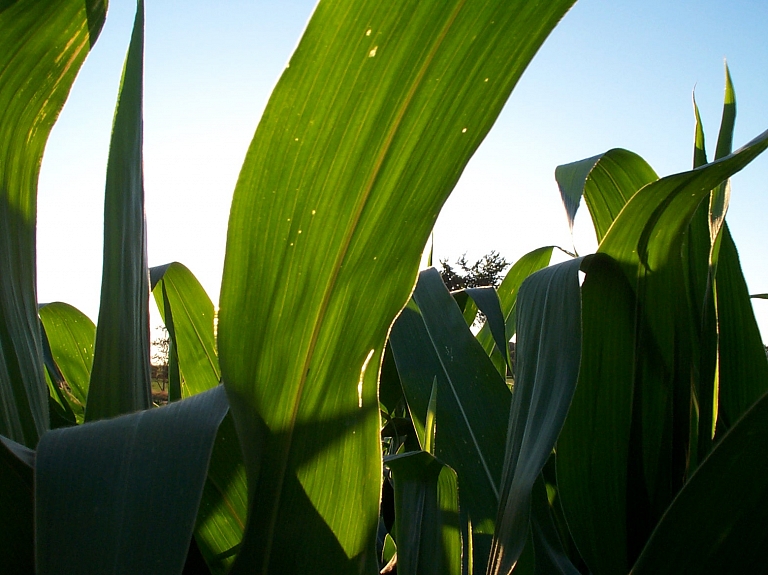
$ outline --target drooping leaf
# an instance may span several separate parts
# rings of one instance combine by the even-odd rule
[[[226,394],[221,386],[209,391],[164,407],[49,432],[42,438],[37,451],[35,491],[36,561],[38,574],[72,574],[86,570],[93,573],[181,573],[188,550],[216,432],[228,409]]]
[[[768,396],[763,396],[721,440],[687,483],[662,519],[632,570],[632,575],[654,574],[659,575],[685,572],[711,574],[730,572],[747,573],[761,572],[764,568],[764,552],[766,541],[765,525],[768,520],[768,475],[765,462],[765,446],[768,441]]]
[[[482,572],[488,554],[497,506],[504,451],[505,434],[504,423],[508,418],[511,396],[504,382],[464,321],[460,311],[434,268],[421,272],[413,297],[391,328],[390,341],[414,426],[424,450],[427,424],[426,420],[432,383],[436,376],[438,397],[436,416],[435,456],[456,471],[462,491],[462,511],[470,516],[474,525],[475,569]]]
[[[626,573],[630,565],[627,555],[627,525],[635,519],[627,513],[630,436],[635,368],[635,301],[633,292],[620,268],[606,256],[597,255],[586,259],[583,268],[588,273],[582,285],[582,348],[578,382],[568,414],[557,442],[557,490],[571,535],[590,571],[595,574]]]
[[[3,559],[3,570],[9,573],[34,573],[34,529],[33,525],[34,511],[33,489],[34,481],[34,452],[27,448],[0,435],[0,552]]]
[[[151,404],[151,384],[149,350],[149,281],[147,265],[142,156],[143,134],[142,104],[143,88],[144,12],[143,0],[138,0],[133,31],[123,71],[114,121],[106,177],[104,221],[104,252],[100,308],[97,325],[93,365],[85,417],[88,422],[148,408]]]
[[[63,395],[76,417],[77,424],[83,422],[93,359],[93,353],[95,334],[95,326],[91,320],[76,308],[60,301],[40,306],[39,314],[56,368],[60,371],[64,381]]]
[[[0,13],[0,296],[0,413],[0,434],[33,448],[43,432],[48,429],[48,396],[43,367],[42,348],[37,308],[35,277],[35,250],[37,182],[45,144],[79,69],[104,22],[106,2],[99,0],[68,0],[54,3],[20,0],[5,7]]]
[[[462,571],[462,546],[459,513],[458,480],[455,471],[425,451],[400,454],[387,459],[386,464],[392,471],[395,497],[395,535],[397,543],[397,573],[404,575],[460,575]]]
[[[245,571],[337,573],[373,571],[377,563],[373,545],[377,523],[381,472],[376,378],[389,325],[407,300],[424,246],[439,211],[469,159],[490,128],[527,63],[573,0],[561,0],[540,4],[503,0],[470,5],[460,0],[437,4],[406,0],[384,4],[339,0],[321,2],[266,108],[241,173],[233,199],[220,304],[219,345],[222,374],[244,451],[249,484],[249,521],[233,574]],[[277,521],[283,517],[303,517],[302,523]]]
[[[602,240],[611,225],[632,195],[645,185],[659,178],[647,162],[635,153],[622,149],[613,149],[600,155],[556,167],[555,174],[571,228],[582,195],[588,207],[597,236],[598,242]]]
[[[182,395],[186,397],[207,390],[219,384],[220,375],[214,333],[214,306],[199,282],[187,267],[177,262],[156,267],[150,269],[154,297],[178,354],[179,368],[183,377]]]
[[[516,376],[511,405],[496,527],[487,574],[510,573],[525,545],[530,525],[531,490],[553,448],[569,407],[578,376],[581,350],[581,310],[578,274],[582,257],[537,272],[528,277],[521,287],[518,299],[516,362]]]

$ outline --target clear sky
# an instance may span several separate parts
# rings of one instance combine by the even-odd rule
[[[435,258],[454,260],[464,252],[473,260],[494,249],[512,261],[538,246],[556,244],[571,249],[571,237],[554,178],[554,167],[620,146],[641,154],[661,176],[691,168],[694,119],[690,95],[695,87],[712,158],[719,125],[724,85],[723,60],[727,58],[735,86],[738,108],[734,146],[741,146],[768,127],[768,3],[763,0],[580,0],[553,32],[527,70],[489,136],[475,155],[441,214],[435,230]],[[303,0],[147,1],[145,64],[145,184],[150,266],[179,260],[190,268],[217,302],[223,263],[229,205],[239,169],[268,97],[298,40],[316,2]],[[111,0],[105,28],[84,66],[49,141],[41,172],[38,215],[38,295],[41,302],[64,300],[97,319],[101,274],[104,176],[116,94],[135,9],[133,0]],[[768,293],[768,153],[732,179],[733,193],[728,217],[751,293]],[[593,251],[596,245],[584,205],[576,221],[575,246],[582,255]],[[756,301],[755,307],[764,337],[768,341],[768,301]]]

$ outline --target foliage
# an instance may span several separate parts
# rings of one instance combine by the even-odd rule
[[[510,265],[508,261],[498,253],[493,250],[470,265],[466,258],[466,254],[462,255],[456,262],[458,270],[449,264],[447,260],[440,260],[440,274],[448,289],[452,291],[468,288],[483,287],[489,286],[498,287],[503,278],[503,274]]]
[[[451,295],[436,269],[422,270],[412,290],[421,252],[437,212],[539,45],[572,2],[537,4],[497,0],[481,3],[322,1],[268,105],[243,165],[231,212],[218,333],[213,304],[189,269],[176,262],[147,270],[143,229],[142,134],[143,3],[139,0],[113,128],[105,203],[105,264],[98,326],[64,303],[37,307],[34,296],[34,185],[45,140],[82,59],[104,21],[103,3],[19,1],[0,7],[0,58],[11,59],[0,74],[2,185],[0,372],[0,527],[4,564],[14,573],[180,572],[197,549],[211,573],[373,573],[396,566],[399,573],[581,573],[752,572],[762,566],[768,496],[762,449],[768,439],[768,365],[726,219],[730,177],[768,147],[768,131],[731,154],[735,98],[729,74],[715,160],[708,164],[698,112],[693,170],[660,178],[641,157],[622,149],[560,167],[555,171],[570,222],[583,196],[598,233],[599,253],[548,267],[552,246],[526,254],[497,282],[507,262],[493,251],[474,265],[458,260],[467,284]],[[151,289],[169,334],[169,406],[148,408],[148,302]],[[504,376],[511,365],[507,343],[517,336],[517,365],[512,393]],[[488,319],[476,336],[469,329],[477,309]]]

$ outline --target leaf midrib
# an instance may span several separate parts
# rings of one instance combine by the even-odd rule
[[[295,425],[309,370],[327,309],[333,294],[335,285],[343,263],[346,257],[363,212],[399,127],[436,54],[466,1],[460,0],[440,32],[429,53],[425,59],[390,128],[374,164],[369,178],[364,187],[364,191],[356,209],[353,213],[352,224],[348,229],[324,292],[317,318],[314,324],[306,358],[303,365],[285,442],[286,447],[280,460],[277,476],[280,478],[271,511],[267,533],[267,540],[262,570],[266,573],[269,565],[275,530],[287,466]],[[498,493],[494,485],[497,498]]]

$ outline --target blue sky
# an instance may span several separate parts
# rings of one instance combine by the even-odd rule
[[[553,174],[556,166],[621,146],[641,154],[661,176],[691,168],[693,127],[691,95],[695,87],[712,156],[720,119],[724,80],[723,61],[727,57],[737,94],[738,112],[734,145],[741,146],[768,127],[768,1],[708,1],[580,0],[556,28],[526,72],[489,136],[475,155],[440,216],[435,231],[435,257],[454,260],[464,252],[473,259],[495,249],[512,261],[538,246],[556,244],[571,248],[571,238]],[[310,1],[146,1],[145,100],[145,183],[150,265],[182,261],[197,275],[214,301],[218,299],[230,200],[239,169],[263,108],[315,5]],[[132,0],[111,0],[105,29],[83,68],[50,139],[40,176],[38,223],[38,288],[40,301],[66,300],[96,319],[100,291],[104,178],[115,99],[135,8]],[[728,217],[751,292],[768,292],[768,224],[768,156],[760,157],[732,180],[733,193]],[[592,252],[596,244],[583,206],[573,236],[581,254]],[[755,307],[764,336],[768,340],[768,301],[757,301]]]

